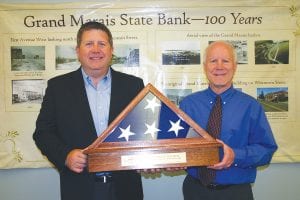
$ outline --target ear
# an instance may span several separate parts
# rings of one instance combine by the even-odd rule
[[[207,67],[206,62],[203,62],[203,70],[206,75],[207,69]]]
[[[79,47],[77,46],[76,45],[75,50],[78,57],[79,54]]]
[[[234,75],[237,69],[237,63],[234,63],[233,65],[234,71]]]

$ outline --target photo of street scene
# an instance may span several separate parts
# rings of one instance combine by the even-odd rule
[[[237,55],[237,64],[248,64],[248,50],[247,50],[248,48],[247,41],[233,40],[229,40],[226,42],[230,42],[228,43],[232,44],[236,51]],[[209,41],[209,44],[213,42],[214,41]]]
[[[43,98],[46,85],[46,84],[45,80],[39,79],[28,79],[26,80],[12,80],[12,104],[41,104]]]
[[[139,45],[137,44],[117,44],[115,45],[114,46],[114,51],[112,61],[112,66],[117,67],[139,67],[140,65],[140,52]]]
[[[162,50],[162,65],[198,65],[201,63],[200,54],[200,42],[190,41],[165,41],[167,42],[162,42],[161,46]]]
[[[266,113],[267,112],[284,112],[288,111],[288,88],[286,87],[276,87],[272,88],[257,88],[257,99],[262,105]]]
[[[167,98],[168,96],[168,99],[178,106],[180,102],[183,98],[189,94],[193,93],[192,92],[192,89],[164,89],[164,93]]]
[[[263,40],[259,41],[255,41],[255,64],[289,64],[289,41],[287,40]]]
[[[57,46],[55,47],[56,59],[55,58],[56,64],[56,70],[73,70],[77,69],[80,65],[79,61],[78,63],[75,47],[76,46],[69,46],[65,45],[67,46]]]
[[[45,47],[43,46],[12,46],[11,49],[11,71],[36,71],[45,70]]]

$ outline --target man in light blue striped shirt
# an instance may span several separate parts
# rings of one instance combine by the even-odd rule
[[[81,26],[77,34],[77,45],[76,50],[78,59],[82,65],[79,69],[69,73],[55,77],[49,80],[39,115],[36,124],[36,129],[33,135],[36,144],[41,151],[58,170],[60,177],[60,182],[61,200],[142,200],[143,198],[141,175],[135,171],[115,171],[108,173],[89,173],[87,169],[87,155],[83,154],[83,150],[95,141],[99,135],[106,129],[107,125],[113,121],[136,96],[144,87],[143,79],[137,77],[116,71],[110,67],[113,53],[113,42],[110,30],[103,24],[96,22],[87,22]]]

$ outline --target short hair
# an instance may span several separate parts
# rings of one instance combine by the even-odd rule
[[[109,44],[113,47],[113,40],[112,35],[109,29],[104,24],[97,22],[93,21],[89,21],[91,22],[84,23],[80,28],[77,33],[77,47],[79,47],[82,41],[82,36],[85,31],[94,30],[92,29],[104,31],[107,35],[109,40]]]
[[[237,53],[234,47],[231,42],[220,40],[216,40],[218,41],[214,41],[210,43],[209,44],[206,48],[203,55],[203,63],[205,64],[207,57],[207,53],[211,46],[215,43],[222,43],[228,46],[232,51],[233,58],[233,62],[237,64]]]

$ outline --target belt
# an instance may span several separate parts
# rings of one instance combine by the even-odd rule
[[[229,185],[217,184],[211,184],[213,183],[206,185],[202,185],[205,187],[212,190],[222,190],[230,187],[233,185],[227,184]]]
[[[96,172],[95,177],[95,182],[105,183],[109,183],[113,181],[113,178],[111,174],[97,174]]]
[[[202,184],[200,180],[194,177],[190,176],[191,177],[196,181],[203,187],[205,187],[212,190],[221,190],[226,189],[232,186],[234,185],[232,184],[221,184],[211,183],[207,185],[204,185],[203,182]]]

